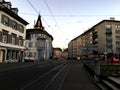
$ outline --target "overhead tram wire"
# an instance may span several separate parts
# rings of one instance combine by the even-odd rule
[[[31,5],[31,6],[37,14],[39,14],[37,10],[36,9],[29,0],[26,1]]]
[[[46,5],[47,5],[47,6],[52,17],[57,25],[58,25],[58,24],[53,14],[52,13],[52,12],[46,0],[44,0]]]
[[[37,10],[32,3],[28,0],[27,1],[37,14],[39,14]],[[51,27],[43,17],[41,17],[48,26],[53,32],[56,36],[56,34],[55,32]]]
[[[48,8],[51,15],[56,24],[57,27],[58,25],[58,28],[62,34],[62,36],[63,34],[65,38],[65,36],[62,32],[54,16],[46,0],[44,0],[45,3]]]

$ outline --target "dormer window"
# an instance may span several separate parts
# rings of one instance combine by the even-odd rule
[[[9,9],[11,9],[11,3],[9,2],[4,2],[3,5]]]
[[[18,14],[18,8],[11,8],[11,11],[15,13],[16,14]]]

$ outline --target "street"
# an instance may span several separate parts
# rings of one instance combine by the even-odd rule
[[[53,62],[53,64],[48,63],[50,62],[46,62],[44,63],[38,63],[40,64],[36,63],[27,63],[23,64],[24,65],[26,64],[26,67],[22,67],[22,69],[20,65],[19,68],[20,67],[19,69],[18,66],[16,66],[17,68],[5,70],[0,72],[0,83],[1,87],[0,85],[0,90],[21,90],[19,89],[25,86],[25,85],[31,82],[35,79],[41,76],[45,73],[49,71],[54,67],[58,65],[56,64],[60,62]],[[13,64],[14,65],[10,67],[14,67],[13,66],[15,67],[16,63],[15,65]],[[3,69],[5,68],[7,67],[3,67]],[[23,65],[21,64],[19,64],[21,65]],[[9,67],[9,64],[8,65]]]

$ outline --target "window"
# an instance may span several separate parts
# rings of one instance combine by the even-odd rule
[[[38,45],[40,47],[45,47],[45,41],[43,40],[39,40]]]
[[[15,45],[16,44],[15,40],[16,42],[16,37],[17,35],[12,33],[12,44]]]
[[[119,52],[120,52],[120,47],[116,47],[116,51]]]
[[[5,24],[3,25],[9,26],[9,18],[7,16],[3,15],[2,16],[2,24]]]
[[[120,40],[120,36],[116,36],[116,40]]]
[[[33,34],[33,38],[35,38],[35,36],[37,35]]]
[[[39,38],[46,38],[46,35],[42,34],[39,34]]]
[[[114,27],[119,28],[120,28],[120,25],[117,25]]]
[[[120,34],[120,30],[116,30],[116,32],[115,30],[116,34]]]
[[[23,46],[23,37],[21,36],[19,36],[19,46]]]
[[[32,57],[35,58],[36,56],[36,52],[32,52]]]
[[[3,43],[7,43],[7,36],[5,35],[3,35],[2,40]]]
[[[8,33],[8,31],[4,30],[3,29],[2,41],[3,43],[7,43]]]
[[[22,46],[22,40],[19,40],[19,46]]]
[[[17,29],[17,23],[14,21],[12,21],[12,25],[11,25],[13,29]]]
[[[36,42],[33,42],[32,47],[36,47]]]
[[[12,37],[12,44],[15,45],[15,38]]]
[[[120,42],[116,42],[116,45],[119,46],[120,46]]]
[[[32,42],[29,42],[29,47],[32,47]]]
[[[25,42],[25,47],[28,47],[29,43],[27,42]]]
[[[109,24],[108,24],[104,27],[107,29],[111,29],[113,27]]]
[[[22,25],[18,24],[18,28],[19,32],[23,32],[22,33],[24,32],[24,27]]]

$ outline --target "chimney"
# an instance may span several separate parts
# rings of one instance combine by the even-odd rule
[[[115,20],[115,18],[114,17],[110,17],[110,20]]]

